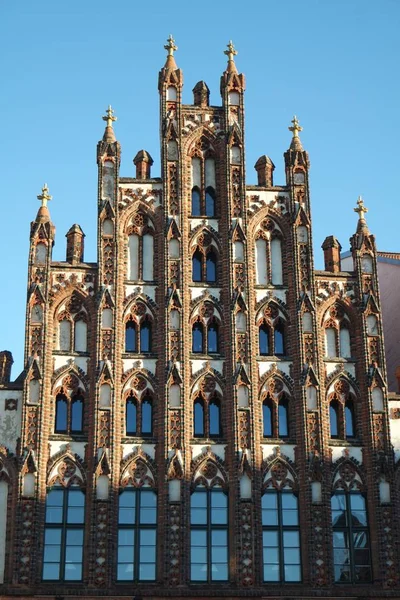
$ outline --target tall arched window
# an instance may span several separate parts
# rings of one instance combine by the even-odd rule
[[[220,404],[219,400],[214,396],[209,403],[209,431],[210,437],[219,437],[221,434],[221,429],[220,408]]]
[[[75,321],[74,342],[74,347],[75,351],[80,352],[87,352],[87,323],[83,319],[79,318]]]
[[[83,396],[77,395],[72,398],[71,405],[71,422],[70,429],[71,433],[82,433],[83,429]]]
[[[193,254],[192,261],[192,280],[195,282],[200,282],[203,280],[202,273],[202,267],[203,257],[200,251],[198,250]]]
[[[267,255],[267,245],[265,240],[261,238],[257,239],[255,244],[256,264],[256,285],[268,285],[268,278]]]
[[[333,438],[338,438],[339,436],[339,422],[338,415],[339,411],[338,408],[338,404],[335,400],[330,403],[329,411],[330,419],[330,437]]]
[[[147,393],[142,400],[141,405],[141,428],[142,436],[152,436],[152,413],[153,409],[151,396]]]
[[[202,282],[211,284],[217,282],[217,255],[212,245],[210,245],[204,252],[197,248],[192,255],[192,282]]]
[[[266,356],[270,355],[270,350],[269,352],[270,344],[270,329],[264,322],[259,328],[259,354],[262,356]]]
[[[357,432],[355,406],[355,395],[351,392],[350,387],[345,379],[340,379],[335,384],[333,393],[329,397],[330,438],[347,439],[355,438]]]
[[[217,277],[217,259],[215,253],[211,251],[207,253],[206,260],[206,280],[208,283],[212,283],[216,281]]]
[[[204,407],[204,400],[200,397],[195,400],[194,405],[194,437],[205,437],[205,430]]]
[[[58,394],[56,398],[56,406],[55,429],[55,433],[67,433],[68,429],[68,402],[66,396],[63,394]]]
[[[283,320],[278,316],[270,318],[266,318],[259,322],[259,354],[262,356],[283,356],[286,354],[287,350],[285,346],[285,325]]]
[[[347,358],[351,357],[350,334],[348,326],[348,321],[342,320],[340,327],[339,335],[340,357]]]
[[[208,353],[218,353],[219,349],[218,348],[218,325],[216,322],[212,322],[214,323],[209,324],[207,330],[207,345]]]
[[[192,352],[195,353],[202,353],[204,352],[203,335],[203,325],[200,323],[196,322],[193,326],[192,331]]]
[[[127,276],[128,280],[137,281],[153,281],[154,277],[154,228],[153,224],[146,214],[138,212],[134,215],[131,224],[128,229],[127,249],[128,253],[128,265]]]
[[[59,332],[58,347],[60,351],[70,351],[71,349],[72,325],[70,320],[66,319],[62,319],[59,323]]]
[[[196,185],[192,190],[192,208],[191,212],[192,216],[200,216],[201,214],[200,194],[200,190]]]
[[[280,438],[289,436],[289,430],[288,407],[288,403],[286,397],[282,396],[278,404],[278,433]]]
[[[216,216],[216,184],[215,161],[213,158],[204,159],[197,156],[192,158],[192,196],[191,200],[192,216],[206,216],[211,218]]]
[[[268,396],[263,402],[263,437],[273,437],[273,413],[272,402]]]
[[[352,398],[348,398],[345,403],[345,424],[346,438],[350,438],[355,436],[354,417],[354,412],[353,403],[351,399]]]
[[[282,255],[281,240],[278,238],[273,238],[270,243],[271,253],[271,261],[272,283],[274,285],[283,285]]]
[[[337,357],[337,333],[335,328],[331,327],[327,327],[325,330],[325,349],[327,358],[333,357]]]
[[[125,352],[137,352],[137,324],[131,320],[127,320],[125,328]]]
[[[325,332],[325,356],[328,358],[334,358],[338,357],[345,358],[350,358],[352,354],[351,349],[350,321],[343,307],[339,304],[334,304],[329,310],[324,322]]]
[[[151,324],[150,320],[146,317],[140,324],[140,353],[147,353],[151,352]]]
[[[132,396],[128,397],[126,401],[126,435],[131,435],[133,436],[137,434],[137,402],[136,398],[132,395]]]
[[[274,354],[277,356],[285,354],[284,341],[284,327],[282,322],[278,321],[274,326]]]
[[[214,189],[210,186],[206,188],[205,197],[205,212],[206,216],[210,217],[214,217],[215,215],[215,193]]]

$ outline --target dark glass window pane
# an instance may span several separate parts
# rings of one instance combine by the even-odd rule
[[[126,403],[126,435],[136,435],[137,431],[137,407],[136,402],[133,398],[129,398]]]
[[[218,400],[212,400],[209,405],[209,430],[210,436],[221,436],[220,425],[220,408]]]
[[[200,216],[201,214],[200,199],[200,192],[199,190],[196,186],[192,191],[192,203],[191,212],[192,216]]]
[[[259,354],[262,355],[269,355],[269,330],[267,326],[263,325],[259,327]]]
[[[270,403],[271,402],[265,401],[263,403],[263,436],[266,437],[272,437],[272,430],[273,432],[272,423],[272,409]]]
[[[337,403],[331,402],[329,411],[330,417],[330,434],[331,438],[337,438],[338,436],[338,408],[336,404]]]
[[[151,323],[148,321],[144,321],[141,326],[140,329],[140,351],[143,353],[147,353],[151,351]]]
[[[60,578],[60,567],[59,563],[44,563],[43,568],[43,580],[59,580]]]
[[[71,432],[76,433],[81,433],[83,429],[83,399],[81,396],[73,398],[71,408]]]
[[[136,325],[132,321],[128,321],[126,325],[125,348],[125,352],[137,352],[137,338]]]
[[[200,252],[196,251],[193,256],[192,259],[192,280],[195,282],[201,282],[202,280],[202,256]]]
[[[207,282],[212,283],[216,281],[216,267],[217,263],[215,254],[213,252],[209,252],[207,255],[206,262],[206,280]]]
[[[195,353],[202,353],[203,351],[203,327],[200,323],[196,323],[193,327],[192,334],[192,352]]]
[[[206,216],[213,217],[215,216],[215,193],[213,189],[214,188],[208,187],[206,190]]]
[[[355,434],[354,429],[354,420],[353,409],[351,405],[350,404],[346,404],[345,409],[345,419],[346,433],[346,437],[354,437]]]
[[[197,400],[194,404],[194,437],[202,437],[205,435],[204,426],[204,406],[202,400]]]
[[[145,398],[142,403],[142,434],[143,436],[152,434],[152,403],[150,398]]]
[[[292,565],[286,565],[285,563],[284,570],[285,581],[288,582],[294,581],[293,582],[302,580],[301,579],[301,575],[300,566]]]
[[[217,353],[218,351],[218,329],[217,325],[210,325],[208,329],[208,340],[207,338],[208,346],[208,353]]]
[[[55,433],[67,433],[67,400],[64,395],[58,394],[56,400],[56,414]]]
[[[278,419],[279,437],[287,437],[289,433],[288,430],[288,409],[286,401],[281,401],[278,406]]]
[[[346,499],[344,494],[336,494],[331,497],[332,518],[332,522],[333,526],[340,527],[347,527]]]
[[[285,351],[284,350],[284,340],[283,331],[282,331],[278,328],[276,328],[274,332],[274,340],[275,346],[274,351],[275,355],[283,355]]]

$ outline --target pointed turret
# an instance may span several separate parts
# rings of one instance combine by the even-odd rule
[[[176,86],[177,85],[181,87],[183,84],[183,78],[181,70],[177,66],[174,55],[174,52],[178,50],[178,48],[172,35],[170,34],[167,43],[164,47],[167,51],[167,56],[166,61],[164,66],[159,73],[159,90],[161,93],[163,86],[168,85]],[[171,100],[174,98],[168,98],[167,96],[167,100]]]
[[[357,202],[357,207],[354,208],[354,212],[358,213],[359,217],[357,228],[357,233],[363,233],[367,235],[370,234],[364,214],[368,212],[368,208],[364,204],[363,200],[361,196],[359,196]]]
[[[202,107],[206,107],[209,106],[209,101],[210,91],[207,85],[204,81],[199,81],[192,90],[194,95],[194,105]]]
[[[97,144],[97,161],[99,173],[98,187],[99,193],[98,202],[99,208],[103,208],[104,202],[108,201],[113,206],[116,197],[121,156],[121,147],[119,143],[116,139],[115,133],[113,128],[113,124],[117,119],[110,104],[105,114],[102,118],[106,123],[106,125],[103,137]]]
[[[228,56],[228,62],[226,72],[231,73],[238,73],[235,62],[234,63],[234,58],[238,53],[233,44],[231,40],[230,40],[228,45],[227,46],[228,49],[224,51],[224,54]]]
[[[103,141],[108,143],[112,143],[116,141],[115,132],[114,134],[113,124],[118,118],[114,115],[114,111],[110,105],[109,105],[105,115],[101,118],[106,122],[106,126],[105,131],[103,137]]]
[[[42,193],[36,197],[40,202],[41,200],[41,205],[38,211],[35,221],[41,223],[50,222],[50,215],[48,207],[48,201],[52,200],[52,196],[49,194],[49,190],[46,182],[42,189]]]
[[[69,230],[66,235],[67,240],[66,257],[66,261],[72,264],[78,264],[83,262],[84,258],[84,239],[85,235],[81,228],[78,224],[74,224]]]
[[[221,89],[221,95],[224,101],[226,100],[226,91],[230,94],[235,93],[243,93],[245,89],[245,79],[243,74],[239,74],[235,63],[234,58],[238,53],[233,44],[231,40],[227,45],[227,49],[223,53],[228,56],[228,61],[227,66],[221,78],[220,91]],[[230,99],[231,100],[230,104],[234,104],[234,100],[235,96],[231,96]],[[235,103],[239,105],[239,102]]]
[[[309,214],[310,210],[308,192],[308,170],[310,166],[309,157],[308,153],[304,150],[298,133],[304,129],[300,126],[298,118],[294,116],[288,129],[292,132],[292,138],[289,149],[284,154],[286,172],[286,184],[292,188],[292,200],[297,203]]]

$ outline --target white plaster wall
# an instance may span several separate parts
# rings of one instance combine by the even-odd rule
[[[284,289],[273,289],[273,296],[284,302],[286,302],[286,288]],[[256,292],[256,297],[257,303],[265,298],[266,298],[266,290],[264,289],[257,289]]]
[[[276,364],[279,370],[283,371],[286,374],[290,376],[290,366],[292,363],[288,361],[276,361],[272,360],[270,361],[258,361],[258,363],[259,373],[260,377],[270,369],[271,369],[272,365]]]
[[[195,287],[191,287],[190,289],[191,295],[191,299],[194,299],[202,295],[206,290],[213,296],[220,300],[220,288],[209,288]]]
[[[264,460],[275,453],[275,448],[279,447],[281,454],[284,455],[294,462],[295,458],[295,450],[296,446],[293,444],[261,444],[262,451]]]
[[[146,281],[152,281],[154,277],[153,276],[154,250],[154,240],[153,235],[147,234],[143,236],[143,279]]]
[[[86,443],[73,441],[69,442],[52,440],[49,441],[50,451],[50,457],[54,456],[57,453],[61,450],[64,450],[69,443],[71,450],[72,454],[76,454],[83,460],[85,456],[85,451]]]
[[[212,368],[213,368],[217,371],[222,374],[224,361],[222,360],[192,360],[190,361],[191,365],[192,374],[197,374],[195,373],[207,366],[207,363],[209,363],[211,367]]]
[[[153,374],[155,374],[156,362],[158,361],[155,359],[134,359],[128,358],[130,359],[123,359],[123,368],[124,372],[125,372],[137,366],[138,364],[139,368],[144,368],[148,370]]]
[[[200,188],[201,188],[201,163],[199,158],[195,157],[193,158],[192,159],[192,187],[196,186]]]
[[[5,556],[6,535],[7,517],[7,507],[8,485],[5,481],[0,481],[0,584],[4,582]]]
[[[255,244],[256,266],[256,281],[257,285],[266,285],[268,282],[267,269],[266,246],[266,241],[263,239],[257,239]]]
[[[128,279],[132,280],[136,280],[139,278],[138,263],[138,258],[139,238],[137,234],[132,235],[128,236],[128,263],[129,267],[128,272]]]
[[[0,443],[14,453],[16,452],[17,440],[21,434],[22,395],[22,391],[16,390],[0,390]],[[5,399],[12,399],[17,401],[17,410],[5,410]]]
[[[210,218],[204,217],[206,218],[194,218],[190,219],[190,228],[192,232],[198,225],[203,225],[204,223],[209,226],[213,228],[214,230],[218,232],[219,228],[219,224],[217,219]]]
[[[225,453],[226,445],[222,444],[213,444],[211,447],[211,451],[219,457],[220,459],[225,460]],[[192,444],[192,458],[194,459],[203,453],[207,450],[208,444]]]
[[[78,353],[79,351],[83,352],[87,352],[87,325],[84,321],[80,320],[75,323],[75,349]]]
[[[212,158],[208,158],[205,162],[205,183],[206,187],[212,186],[215,190],[216,186],[215,167],[215,160]]]
[[[336,362],[332,362],[326,361],[324,362],[327,376],[328,376],[337,369],[338,365],[342,364],[343,362],[344,361],[339,360]],[[355,364],[353,363],[348,362],[344,362],[345,369],[348,372],[354,377],[355,377]]]
[[[355,459],[361,463],[363,462],[362,457],[363,459],[362,452],[362,447],[348,446],[330,446],[332,453],[332,460],[333,462],[345,456],[347,451],[349,452],[349,456]]]
[[[141,293],[148,296],[151,300],[155,301],[155,286],[149,285],[135,285],[129,284],[125,286],[125,297],[127,297],[132,294],[135,293]]]
[[[127,443],[129,444],[122,444],[122,457],[124,458],[134,451],[140,447],[143,451],[153,459],[155,458],[155,445],[153,444],[131,444]]]
[[[272,281],[273,285],[282,285],[283,281],[282,262],[282,258],[281,239],[274,238],[271,242],[271,255],[272,277]]]

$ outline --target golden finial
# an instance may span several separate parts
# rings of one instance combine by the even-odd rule
[[[103,120],[107,122],[107,127],[112,127],[112,123],[116,121],[118,117],[114,116],[114,111],[111,106],[110,104],[106,112],[106,115],[102,117]]]
[[[43,207],[47,207],[47,202],[50,200],[52,200],[52,196],[48,193],[49,191],[47,184],[48,183],[45,183],[42,189],[42,194],[37,196],[37,199],[41,201],[42,204],[40,205]]]
[[[296,138],[300,137],[299,136],[298,133],[304,129],[299,125],[299,122],[297,116],[295,115],[292,120],[292,127],[288,127],[289,131],[290,131],[293,133],[293,137]]]
[[[226,50],[225,49],[224,54],[228,56],[228,61],[233,61],[235,56],[239,53],[238,52],[234,47],[233,42],[230,40],[228,45],[227,46],[228,50]]]
[[[164,47],[168,52],[168,56],[173,56],[174,52],[178,50],[178,48],[175,43],[175,41],[171,33],[168,38],[167,43]]]
[[[363,215],[368,212],[368,208],[364,206],[364,202],[361,196],[359,196],[357,202],[357,206],[358,207],[354,208],[354,211],[359,214],[359,220],[361,221],[365,221],[365,216]]]

